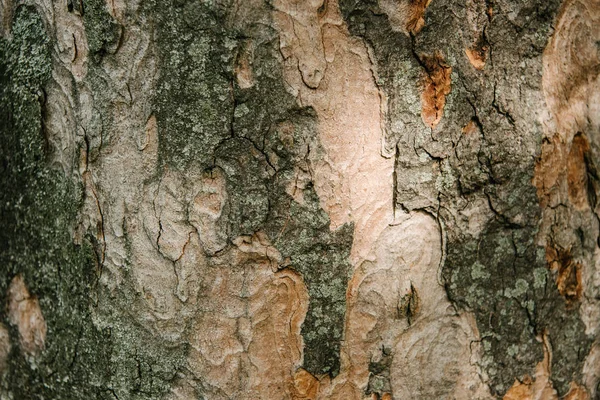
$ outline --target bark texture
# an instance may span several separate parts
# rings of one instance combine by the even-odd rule
[[[599,0],[168,0],[1,0],[0,9],[0,399],[552,399],[600,399],[600,4]]]

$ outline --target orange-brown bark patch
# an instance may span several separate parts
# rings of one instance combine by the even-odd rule
[[[558,400],[558,397],[550,382],[544,377],[542,377],[542,382],[537,382],[529,376],[526,376],[522,381],[516,380],[513,385],[507,392],[503,398],[503,400]],[[575,382],[571,382],[569,392],[561,400],[589,400],[590,398],[589,394],[586,389]]]
[[[554,135],[549,139],[545,139],[542,145],[541,154],[540,158],[536,162],[533,182],[537,189],[537,193],[541,206],[544,207],[548,204],[552,192],[558,190],[558,183],[562,176],[564,176],[566,157],[565,146],[560,135]]]
[[[478,70],[482,70],[485,66],[487,59],[489,50],[489,46],[485,44],[481,43],[477,43],[470,47],[466,49],[465,52],[469,61],[474,68]]]
[[[532,399],[532,380],[530,376],[526,376],[522,381],[515,380],[513,386],[508,390],[502,400],[528,400]]]
[[[559,292],[565,299],[568,306],[572,306],[580,299],[582,292],[582,277],[581,264],[574,261],[569,251],[561,249],[556,249],[551,246],[547,246],[546,251],[546,257],[550,270],[557,273],[556,282]]]
[[[370,400],[391,400],[393,399],[392,395],[388,393],[384,393],[381,395],[379,395],[375,393],[374,393],[372,394],[371,395]]]
[[[421,96],[422,112],[422,119],[425,124],[431,128],[435,128],[442,118],[446,96],[451,92],[451,75],[452,69],[445,61],[441,54],[437,53],[432,56],[422,56],[422,62],[425,69],[426,75],[424,79],[424,89]]]
[[[462,133],[465,135],[471,135],[476,134],[480,131],[475,120],[471,119],[462,129]]]
[[[235,74],[237,83],[241,89],[246,89],[252,87],[254,84],[254,78],[252,68],[253,54],[254,50],[252,40],[245,40],[237,54],[235,65]]]
[[[431,1],[432,0],[410,0],[409,4],[407,17],[406,22],[406,30],[411,33],[414,34],[418,33],[423,27],[425,24],[424,16],[426,8],[427,8]]]
[[[582,386],[578,385],[577,383],[573,381],[570,385],[570,389],[568,393],[564,396],[563,400],[589,400],[590,396],[586,389]]]
[[[425,23],[424,14],[431,0],[379,0],[378,2],[381,9],[387,16],[393,30],[402,32],[408,35],[415,35],[424,27]]]
[[[319,379],[314,376],[304,369],[300,368],[295,374],[294,379],[295,388],[299,399],[304,400],[312,400],[316,399],[319,391],[320,383]]]
[[[565,178],[569,202],[578,210],[583,210],[589,208],[588,197],[588,172],[586,162],[586,158],[590,149],[587,138],[580,132],[573,137],[570,148],[558,134],[553,135],[550,139],[545,140],[542,146],[541,155],[535,166],[534,184],[537,188],[537,192],[541,205],[545,206],[559,198],[561,187],[565,187]]]
[[[589,144],[586,138],[581,134],[577,134],[573,139],[567,161],[567,171],[568,193],[570,202],[578,209],[584,209],[588,207],[587,192],[588,181],[587,174],[587,170],[585,158],[589,150]]]

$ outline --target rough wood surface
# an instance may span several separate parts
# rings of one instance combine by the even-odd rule
[[[0,195],[0,305],[0,398],[225,399],[594,399],[600,396],[600,249],[599,244],[600,58],[600,1],[594,0],[535,1],[439,0],[229,0],[207,1],[4,0],[0,2],[0,183],[5,190]]]

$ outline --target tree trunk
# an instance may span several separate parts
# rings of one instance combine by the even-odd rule
[[[0,17],[0,159],[0,399],[600,399],[600,0],[297,0],[1,0]]]

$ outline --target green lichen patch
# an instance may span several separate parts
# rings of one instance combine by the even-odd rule
[[[128,314],[126,310],[134,309],[140,295],[130,283],[124,283],[121,292],[115,296],[110,294],[107,289],[99,292],[99,299],[98,312],[96,316],[104,330],[108,332],[112,344],[109,356],[110,373],[103,382],[103,390],[110,394],[112,398],[137,400],[150,399],[164,399],[184,367],[188,351],[186,345],[175,345],[166,341],[134,322],[135,318]]]
[[[121,36],[122,28],[111,16],[106,9],[107,5],[105,0],[85,0],[83,3],[83,21],[89,50],[92,60],[99,61],[104,54],[109,53],[114,53],[118,45]]]
[[[381,355],[379,360],[370,362],[368,367],[370,375],[369,376],[369,382],[367,387],[366,394],[370,394],[375,393],[380,398],[386,393],[392,393],[390,374],[391,365],[393,360],[391,349],[383,347],[381,350]]]
[[[107,62],[116,51],[120,43],[123,29],[109,13],[107,9],[107,3],[103,0],[87,0],[82,3],[83,7],[83,20],[89,51],[89,58],[90,62],[87,66],[86,84],[91,89],[93,100],[93,107],[90,120],[81,125],[85,133],[86,148],[88,153],[88,161],[92,162],[96,161],[103,148],[112,141],[114,133],[113,124],[113,117],[115,113],[114,106],[116,99],[123,100],[123,94],[117,92],[121,82],[116,85],[110,80],[106,66]],[[76,102],[79,98],[79,86],[75,86],[73,96]]]
[[[160,74],[155,99],[156,114],[159,131],[159,157],[162,165],[183,169],[195,162],[206,165],[212,161],[217,145],[226,138],[231,136],[232,116],[234,109],[232,74],[231,68],[236,44],[233,32],[228,31],[221,22],[221,17],[215,9],[200,1],[170,2],[168,4],[148,4],[148,13],[155,22]]]
[[[485,349],[483,362],[494,384],[491,390],[502,394],[512,385],[514,378],[531,374],[536,365],[543,357],[541,338],[545,333],[549,336],[553,349],[552,379],[555,386],[562,394],[568,390],[569,382],[580,378],[582,363],[581,354],[587,354],[591,341],[585,334],[585,328],[578,313],[568,312],[565,301],[561,297],[552,280],[548,280],[543,254],[534,242],[536,231],[535,227],[510,227],[502,221],[491,221],[479,238],[449,243],[447,260],[444,272],[450,297],[457,304],[475,313]]]

